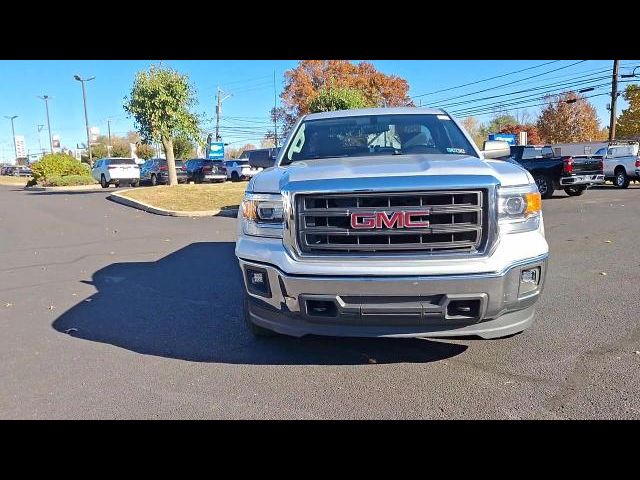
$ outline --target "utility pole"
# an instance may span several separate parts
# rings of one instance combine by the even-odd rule
[[[88,118],[87,110],[86,97],[85,82],[87,82],[95,79],[95,77],[91,77],[87,79],[83,79],[78,75],[74,75],[74,79],[82,83],[83,100],[84,106],[85,122],[87,137],[87,145],[89,156],[89,165],[92,165],[92,160],[91,139]]]
[[[611,104],[609,136],[609,142],[615,141],[616,119],[616,103],[618,94],[617,90],[618,82],[619,60],[614,60],[613,72],[612,81]]]
[[[16,141],[15,137],[14,120],[14,119],[18,117],[17,115],[12,115],[14,116],[5,116],[5,118],[9,119],[11,122],[12,129],[12,133],[14,148],[14,152],[16,161],[17,163],[17,158],[18,158]]]
[[[221,142],[220,129],[220,124],[221,110],[222,102],[226,99],[232,96],[232,94],[228,94],[222,98],[221,94],[224,93],[218,86],[217,91],[216,117],[216,123],[215,132],[216,142]]]
[[[48,101],[51,97],[47,95],[42,95],[44,96],[39,96],[40,99],[44,100],[46,109],[47,122],[48,130],[50,145],[50,153],[53,153],[53,145],[51,132],[48,105]]]
[[[277,102],[276,79],[276,72],[274,68],[274,70],[274,109],[273,113],[274,131],[274,144],[275,148],[278,148],[277,124]]]
[[[110,156],[111,140],[110,123],[110,119],[107,119],[108,129],[108,144],[107,151],[108,149],[107,155]]]

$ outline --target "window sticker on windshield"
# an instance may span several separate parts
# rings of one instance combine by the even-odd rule
[[[450,120],[450,117],[446,115],[437,115],[437,118],[441,120]]]
[[[460,154],[466,154],[466,150],[462,148],[453,148],[450,147],[446,148],[447,153]]]

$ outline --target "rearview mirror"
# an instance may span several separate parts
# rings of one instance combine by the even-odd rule
[[[492,159],[509,156],[511,152],[510,151],[510,147],[508,143],[503,141],[493,140],[495,141],[485,141],[483,147],[483,154],[485,159]]]

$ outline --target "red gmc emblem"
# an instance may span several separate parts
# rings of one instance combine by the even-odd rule
[[[429,226],[429,221],[414,220],[416,218],[430,215],[428,211],[397,211],[395,212],[356,213],[352,213],[350,218],[351,228],[356,229],[364,229],[399,228],[423,228]]]

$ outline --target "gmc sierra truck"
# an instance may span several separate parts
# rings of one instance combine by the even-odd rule
[[[581,196],[587,188],[595,184],[603,184],[605,179],[602,155],[556,156],[551,146],[520,145],[510,147],[510,155],[503,159],[518,163],[531,173],[539,189],[542,198],[551,198],[555,190],[562,188],[569,196]]]
[[[545,238],[540,194],[532,176],[520,166],[494,158],[510,154],[506,142],[486,142],[481,152],[457,121],[442,110],[406,107],[326,112],[306,115],[297,121],[279,152],[274,167],[266,169],[250,180],[238,215],[238,237],[235,250],[245,285],[245,319],[255,335],[278,333],[299,337],[307,334],[367,337],[444,337],[473,335],[489,339],[513,335],[526,329],[534,321],[535,305],[543,289],[547,267],[548,247]]]

